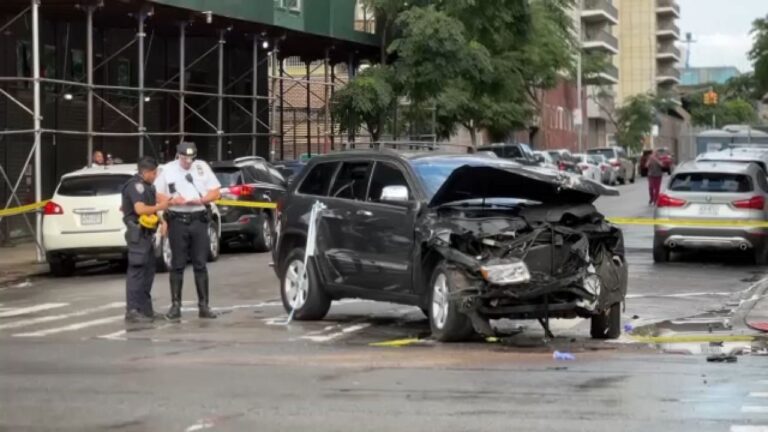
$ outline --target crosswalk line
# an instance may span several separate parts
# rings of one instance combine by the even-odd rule
[[[118,315],[105,318],[82,322],[60,327],[43,330],[35,332],[13,334],[12,337],[42,337],[55,334],[79,330],[85,328],[107,324],[115,322],[124,319],[124,315]]]
[[[123,302],[113,302],[100,306],[81,310],[74,312],[63,314],[46,316],[22,320],[8,323],[0,324],[0,330],[12,329],[36,325],[53,321],[61,320],[78,317],[101,312],[112,309],[124,307],[125,303]]]
[[[734,425],[730,427],[730,432],[768,432],[768,426],[754,425]]]
[[[749,397],[760,398],[768,398],[768,392],[751,392],[750,394],[749,392]]]
[[[63,307],[69,305],[69,303],[44,303],[41,304],[24,308],[16,308],[2,312],[0,312],[0,318],[6,318],[18,316],[42,311],[52,309]]]
[[[742,406],[741,412],[744,413],[768,413],[768,406]]]

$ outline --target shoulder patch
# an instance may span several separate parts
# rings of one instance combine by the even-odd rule
[[[145,191],[145,187],[141,182],[137,182],[136,184],[135,182],[135,188],[138,193],[143,194]]]
[[[196,169],[198,176],[203,177],[204,177],[205,173],[202,164],[196,164]]]

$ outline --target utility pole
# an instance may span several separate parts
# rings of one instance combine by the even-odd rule
[[[580,153],[584,153],[583,132],[583,124],[582,95],[583,91],[582,86],[582,53],[583,49],[582,22],[581,14],[582,10],[582,1],[576,1],[577,15],[577,73],[577,95],[578,107],[575,114],[574,122],[577,127],[578,139],[578,149]]]

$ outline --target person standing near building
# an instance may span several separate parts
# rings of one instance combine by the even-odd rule
[[[104,166],[106,163],[103,152],[99,150],[97,150],[93,152],[92,157],[92,166]]]
[[[221,185],[208,164],[201,160],[196,160],[197,152],[195,144],[190,142],[184,142],[178,145],[176,160],[164,166],[155,183],[159,199],[169,199],[169,207],[164,216],[168,224],[168,239],[170,243],[171,253],[170,285],[172,304],[166,316],[168,320],[179,320],[181,316],[181,301],[184,271],[188,261],[192,263],[195,284],[197,290],[199,317],[208,319],[217,318],[209,306],[209,278],[207,270],[207,260],[210,247],[210,238],[208,234],[208,225],[210,221],[209,205],[220,198]]]
[[[649,204],[653,205],[657,202],[660,192],[663,174],[663,163],[661,162],[658,150],[654,150],[647,160],[646,165],[648,176],[649,198]]]
[[[167,208],[167,201],[157,202],[155,188],[153,184],[156,178],[158,165],[154,158],[144,157],[138,163],[138,173],[129,180],[122,188],[122,208],[124,215],[123,220],[126,226],[126,238],[128,250],[128,267],[126,277],[126,322],[135,323],[151,322],[156,318],[151,299],[151,290],[155,274],[155,267],[154,236],[159,224],[158,212]]]

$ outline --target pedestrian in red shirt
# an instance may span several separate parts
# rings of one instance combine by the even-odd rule
[[[650,205],[656,204],[659,196],[663,174],[663,164],[660,159],[658,150],[654,150],[647,160],[646,165],[648,172],[649,202]]]

